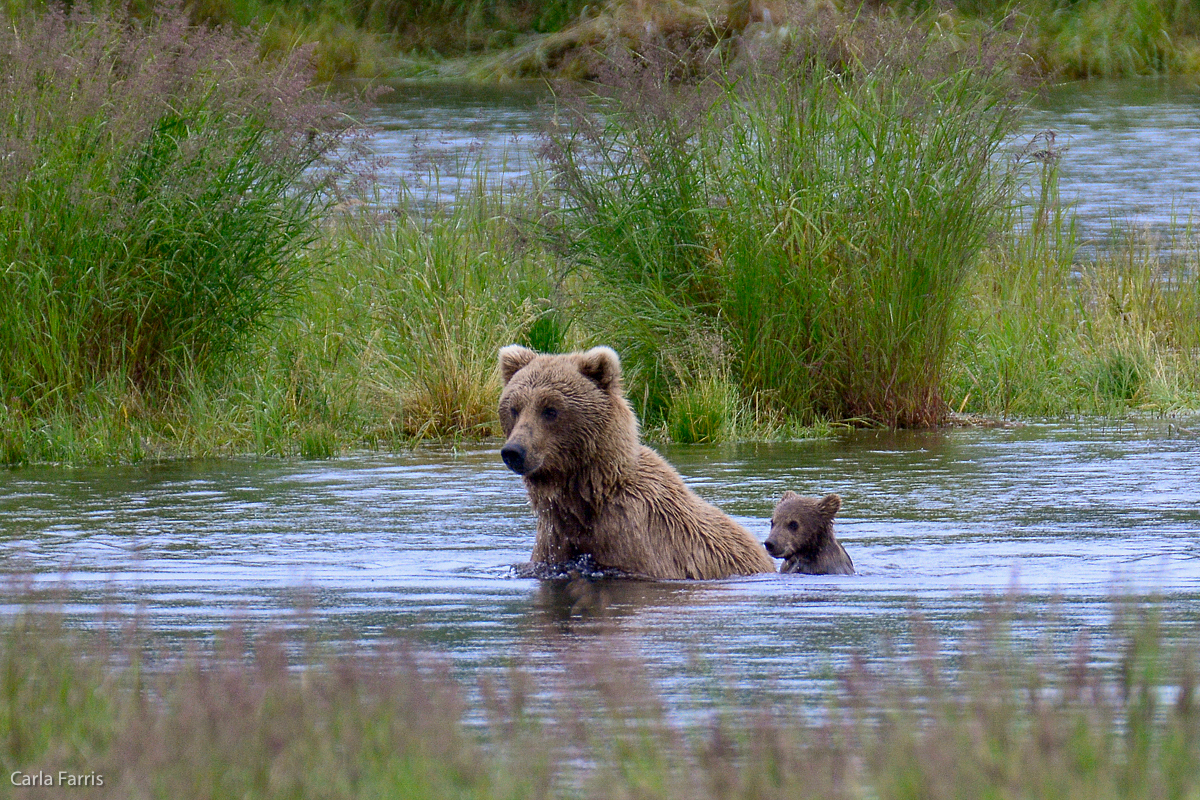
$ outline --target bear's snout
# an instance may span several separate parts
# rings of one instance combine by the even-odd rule
[[[514,472],[520,475],[524,475],[526,471],[526,459],[527,453],[525,447],[519,444],[513,443],[506,443],[501,450],[501,456],[506,466]]]
[[[769,539],[764,544],[764,546],[769,555],[775,558],[779,558],[782,557],[782,551],[775,542]]]

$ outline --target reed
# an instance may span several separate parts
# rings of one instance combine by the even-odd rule
[[[992,158],[1017,118],[997,64],[984,57],[963,62],[924,36],[892,38],[892,32],[876,28],[866,53],[835,69],[812,55],[817,39],[773,66],[676,87],[676,63],[618,62],[609,77],[616,88],[597,119],[584,110],[556,140],[550,156],[569,205],[562,219],[592,308],[587,324],[630,362],[631,395],[651,424],[668,415],[671,394],[706,377],[706,370],[727,368],[743,395],[762,398],[792,418],[860,418],[890,425],[930,425],[944,414],[941,383],[963,285],[1007,203],[1010,181]]]
[[[178,12],[133,25],[115,17],[50,11],[2,26],[0,41],[5,78],[0,84],[0,139],[7,155],[0,164],[0,289],[8,299],[0,307],[0,391],[11,414],[36,415],[74,407],[103,385],[103,394],[146,398],[167,396],[192,376],[218,373],[293,300],[305,280],[303,252],[313,240],[332,180],[344,170],[350,131],[344,111],[308,88],[308,73],[293,60],[260,63],[254,41],[191,26]]]
[[[1032,202],[1016,209],[1008,238],[989,251],[971,280],[970,299],[964,304],[961,331],[950,366],[947,392],[956,409],[1007,417],[1052,417],[1074,415],[1120,416],[1134,411],[1164,413],[1194,408],[1200,398],[1200,374],[1194,365],[1200,344],[1200,244],[1188,226],[1171,226],[1175,233],[1163,239],[1130,226],[1115,228],[1110,238],[1084,254],[1076,240],[1070,211],[1058,198],[1056,164],[1052,161],[1040,166],[1027,193]]]
[[[325,458],[349,448],[395,446],[425,438],[481,437],[493,434],[499,387],[495,361],[498,347],[517,341],[547,352],[566,350],[569,333],[560,270],[530,231],[540,210],[534,195],[502,196],[479,188],[453,207],[437,210],[398,207],[393,214],[358,206],[331,215],[319,228],[319,237],[293,265],[306,279],[297,286],[290,309],[246,337],[221,370],[182,372],[166,392],[145,392],[121,375],[96,384],[66,404],[0,404],[0,463],[107,463],[153,457],[247,454]]]
[[[1013,119],[1008,89],[985,52],[970,58],[915,30],[903,38],[875,23],[827,37],[814,27],[776,62],[769,51],[733,63],[694,49],[686,59],[657,51],[613,56],[610,93],[556,134],[548,155],[561,193],[490,188],[485,174],[449,208],[347,206],[329,215],[328,182],[355,168],[330,152],[355,153],[354,134],[337,107],[317,99],[294,63],[259,61],[260,43],[190,26],[178,13],[148,22],[48,12],[4,28],[4,159],[0,161],[0,329],[0,463],[112,462],[154,457],[246,453],[319,458],[357,447],[391,446],[427,437],[486,436],[495,431],[495,349],[514,340],[550,352],[601,342],[622,353],[630,394],[651,435],[689,442],[797,435],[804,425],[837,423],[928,424],[950,409],[1005,416],[1159,413],[1200,406],[1200,248],[1191,232],[1165,243],[1123,233],[1084,257],[1076,246],[1069,210],[1058,201],[1052,163],[1027,174],[994,156]],[[1030,206],[1012,205],[1017,180],[1029,180]]]
[[[491,435],[494,431],[500,386],[496,366],[496,351],[507,343],[520,342],[553,352],[565,347],[556,302],[558,279],[556,267],[536,244],[529,242],[521,218],[528,208],[526,199],[504,199],[480,192],[428,217],[405,213],[389,225],[347,223],[338,270],[329,276],[328,288],[337,293],[351,288],[358,296],[346,305],[370,311],[346,331],[358,341],[349,348],[350,372],[365,376],[357,388],[365,408],[388,409],[389,423],[404,436],[417,438]]]

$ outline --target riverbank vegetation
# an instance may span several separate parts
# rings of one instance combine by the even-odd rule
[[[1011,228],[1007,244],[987,250],[971,277],[962,312],[960,333],[947,375],[947,398],[956,408],[997,417],[1055,417],[1063,414],[1117,416],[1133,412],[1163,414],[1200,408],[1200,242],[1189,225],[1173,236],[1158,236],[1137,228],[1115,227],[1110,237],[1086,253],[1077,245],[1068,211],[1058,205],[1053,186],[1048,186],[1045,198],[1020,227]]]
[[[159,404],[194,394],[191,389],[247,367],[244,356],[254,341],[272,332],[309,280],[309,252],[319,233],[318,223],[351,175],[360,150],[349,110],[310,87],[310,71],[296,58],[262,62],[255,41],[193,26],[178,14],[133,27],[114,17],[49,12],[0,31],[0,153],[0,363],[0,441],[6,462],[28,451],[36,430],[52,453],[64,439],[100,437],[97,449],[124,452],[130,421],[154,415]]]
[[[917,617],[898,635],[889,659],[854,658],[833,668],[827,697],[814,703],[778,689],[757,700],[748,714],[729,710],[734,691],[722,695],[721,710],[676,711],[655,686],[653,672],[597,620],[558,670],[515,661],[509,669],[460,678],[447,658],[400,638],[346,646],[304,631],[247,633],[232,627],[210,645],[159,642],[116,619],[84,631],[68,628],[51,612],[28,609],[0,622],[0,761],[12,797],[62,797],[62,773],[93,798],[457,797],[468,798],[950,798],[954,797],[1139,798],[1192,797],[1200,788],[1200,708],[1197,692],[1195,629],[1165,634],[1152,607],[1114,604],[1113,631],[1102,641],[1051,626],[1032,639],[1015,633],[1022,613],[1019,599],[943,641]]]
[[[923,36],[878,31],[870,49],[837,71],[809,55],[831,45],[820,35],[780,58],[680,88],[668,80],[675,60],[646,66],[632,59],[612,64],[604,85],[615,86],[598,115],[594,102],[580,107],[554,135],[548,159],[565,199],[561,222],[572,263],[579,265],[586,328],[616,348],[633,367],[630,388],[650,424],[669,416],[674,394],[714,383],[731,383],[734,395],[757,398],[759,409],[783,417],[867,420],[889,426],[934,425],[944,417],[943,380],[961,290],[1013,192],[1008,184],[1018,170],[996,158],[1018,119],[1001,63],[985,52],[967,57]]]
[[[539,174],[520,188],[480,182],[445,207],[369,202],[372,166],[350,109],[311,87],[311,66],[298,59],[260,61],[261,41],[190,25],[177,13],[134,24],[80,13],[26,18],[0,31],[4,63],[0,219],[0,450],[1,463],[134,461],[145,458],[241,453],[325,457],[346,449],[495,434],[497,347],[515,341],[548,351],[612,343],[622,354],[628,391],[649,435],[684,442],[796,436],[816,425],[941,425],[952,412],[1003,417],[1181,412],[1200,408],[1200,245],[1186,230],[1168,243],[1121,230],[1108,244],[1083,249],[1055,187],[1058,152],[1049,138],[1012,144],[1021,95],[1003,37],[969,53],[919,31],[865,23],[848,38],[817,27],[726,68],[698,52],[613,50],[600,96],[560,98]]]
[[[580,0],[323,0],[307,4],[285,0],[182,0],[193,22],[256,31],[264,55],[307,48],[320,80],[341,76],[371,77],[464,76],[486,79],[583,77],[592,74],[599,57],[616,43],[642,50],[648,46],[699,46],[723,58],[734,57],[765,39],[790,37],[815,22],[850,30],[866,18],[904,30],[916,28],[961,47],[1002,32],[1029,73],[1070,78],[1200,73],[1200,8],[1190,0],[872,0],[609,0],[591,3]],[[66,5],[121,8],[142,18],[154,14],[159,5],[149,0],[71,0]],[[10,13],[17,9],[45,10],[54,0],[7,0]]]

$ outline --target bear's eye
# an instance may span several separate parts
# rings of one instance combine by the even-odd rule
[[[799,526],[797,520],[792,520],[788,522],[787,526],[790,531],[795,532],[797,531]]]
[[[550,422],[554,421],[558,417],[559,411],[553,406],[547,406],[542,411],[542,416],[545,421]]]
[[[520,404],[514,403],[508,408],[508,412],[514,420],[519,416],[520,412]]]

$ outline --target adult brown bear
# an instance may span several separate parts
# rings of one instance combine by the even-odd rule
[[[498,411],[507,440],[500,453],[506,465],[523,478],[537,519],[537,535],[531,561],[552,564],[590,555],[599,566],[657,579],[710,579],[774,571],[773,563],[754,537],[718,509],[698,497],[656,452],[640,443],[638,423],[622,389],[619,357],[607,346],[564,355],[540,355],[527,348],[513,345],[500,349],[499,360],[504,386]]]

